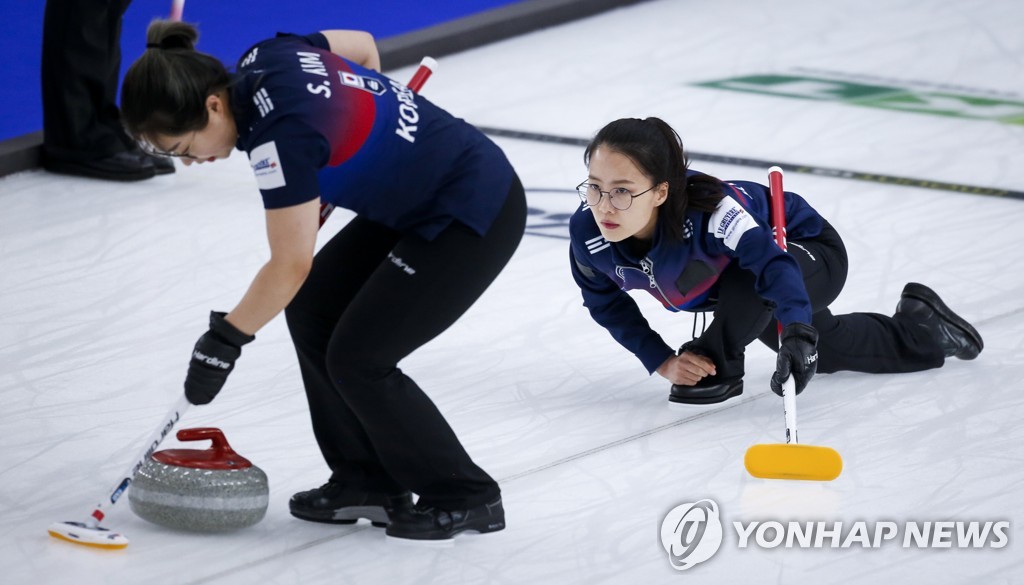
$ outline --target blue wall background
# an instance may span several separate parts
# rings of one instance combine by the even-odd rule
[[[327,29],[345,28],[367,30],[379,39],[420,29],[486,10],[514,3],[517,0],[377,0],[366,2],[330,0],[185,0],[184,19],[199,25],[201,35],[198,48],[232,65],[244,50],[257,41],[281,31],[303,33]],[[0,0],[0,45],[5,79],[0,93],[0,140],[42,130],[42,121],[39,72],[45,0]],[[134,0],[124,15],[122,35],[122,76],[127,67],[144,50],[146,25],[153,19],[166,16],[170,11],[171,0]]]

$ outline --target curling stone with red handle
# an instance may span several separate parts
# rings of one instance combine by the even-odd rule
[[[234,530],[254,525],[265,516],[269,500],[268,480],[264,472],[232,449],[220,429],[214,428],[181,429],[176,436],[181,441],[212,440],[212,445],[207,450],[175,449],[156,452],[139,470],[131,483],[128,494],[131,509],[141,518],[160,525],[183,530],[202,532],[220,532]]]

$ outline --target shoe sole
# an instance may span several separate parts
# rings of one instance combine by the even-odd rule
[[[900,297],[908,297],[924,303],[930,307],[935,313],[968,336],[978,347],[978,354],[984,349],[984,344],[979,332],[969,323],[950,309],[933,290],[926,286],[918,283],[907,283]]]
[[[386,535],[386,540],[397,545],[424,548],[450,548],[454,546],[454,536],[444,539],[424,540],[426,539],[415,539]]]
[[[83,178],[121,182],[135,182],[149,179],[155,177],[156,173],[151,170],[147,172],[130,172],[122,173],[91,169],[80,167],[75,165],[59,164],[49,164],[42,167],[47,171],[52,173]]]
[[[303,520],[322,523],[349,525],[354,524],[361,518],[369,520],[372,526],[382,528],[388,525],[387,514],[383,507],[377,506],[354,506],[335,510],[311,511],[303,511],[290,509],[290,513],[295,517]]]
[[[721,403],[733,397],[738,396],[743,394],[743,381],[732,387],[722,394],[711,397],[684,398],[676,397],[670,393],[668,400],[671,405],[696,405],[701,406]]]
[[[418,538],[414,535],[403,536],[403,535],[386,534],[386,538],[390,541],[401,544],[407,545],[444,548],[453,546],[455,538],[461,536],[473,536],[491,533],[501,531],[505,529],[505,524],[503,519],[499,527],[492,527],[492,524],[482,529],[475,527],[466,528],[450,534],[443,538]]]

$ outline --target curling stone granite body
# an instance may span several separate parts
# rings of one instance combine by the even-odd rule
[[[172,450],[157,452],[136,473],[128,492],[130,507],[141,518],[166,527],[199,532],[220,532],[234,530],[254,525],[264,517],[268,506],[269,496],[267,477],[263,471],[233,451],[220,430],[213,428],[185,429],[178,432],[178,439],[184,441],[209,439],[214,442],[208,450]]]

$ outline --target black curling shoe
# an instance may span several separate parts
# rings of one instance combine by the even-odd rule
[[[394,511],[386,530],[386,535],[391,538],[406,539],[418,541],[449,541],[460,532],[469,532],[486,533],[499,531],[505,528],[505,520],[501,497],[493,502],[464,510],[444,510],[433,507],[424,507],[419,505]]]
[[[354,524],[360,517],[370,520],[373,526],[382,527],[387,526],[391,514],[397,509],[412,507],[411,493],[407,492],[390,496],[353,489],[336,482],[329,482],[320,487],[294,494],[289,502],[289,508],[292,515],[303,520],[339,524]]]
[[[909,318],[929,330],[938,341],[944,352],[946,357],[956,357],[963,360],[974,360],[984,348],[983,341],[978,331],[965,320],[948,308],[934,291],[924,285],[916,283],[908,283],[903,290],[896,312]]]
[[[703,405],[716,404],[743,393],[743,382],[742,378],[739,378],[705,386],[699,384],[695,386],[672,385],[669,397],[669,403]]]
[[[50,172],[98,179],[129,182],[149,179],[155,176],[155,168],[151,161],[141,159],[135,152],[127,151],[118,153],[94,160],[78,160],[62,159],[44,154],[42,162],[45,169]]]

